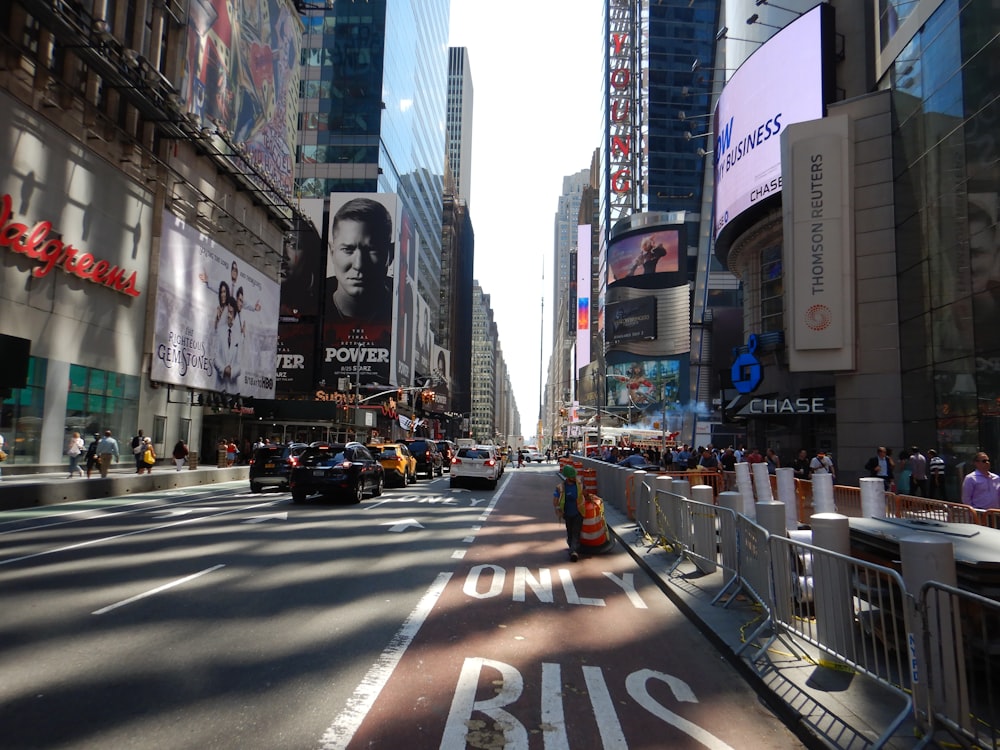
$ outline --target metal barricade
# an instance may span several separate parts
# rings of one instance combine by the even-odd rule
[[[936,736],[943,730],[964,747],[1000,748],[1000,602],[936,582],[927,582],[917,596],[917,608],[923,623],[923,658],[918,665],[919,679],[925,688],[915,692],[917,722],[925,732],[920,748],[932,742],[942,747]]]
[[[881,749],[912,711],[910,649],[907,634],[914,631],[909,623],[911,608],[902,578],[896,571],[815,546],[772,535],[769,540],[773,598],[771,609],[772,636],[751,661],[755,660],[779,637],[788,645],[787,635],[811,645],[828,657],[831,666],[839,663],[866,674],[898,695],[905,706],[872,746]]]
[[[860,487],[853,487],[842,485],[834,485],[833,490],[834,503],[836,508],[836,512],[849,517],[863,517]]]
[[[932,499],[900,494],[891,495],[891,502],[887,502],[895,517],[902,518],[924,519],[944,522],[978,524],[979,520],[976,510],[967,505]]]

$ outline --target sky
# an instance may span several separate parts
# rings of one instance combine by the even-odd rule
[[[589,167],[593,152],[599,145],[603,39],[602,0],[512,0],[498,5],[478,0],[451,0],[450,46],[467,47],[474,93],[471,189],[468,203],[475,236],[475,277],[489,296],[525,437],[535,434],[540,402],[539,383],[545,384],[551,351],[554,224],[563,178]],[[544,321],[539,321],[544,296]]]

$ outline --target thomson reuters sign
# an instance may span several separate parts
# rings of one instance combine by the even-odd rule
[[[785,184],[784,217],[784,270],[791,283],[788,287],[790,335],[789,366],[792,371],[847,370],[854,368],[854,255],[850,189],[852,179],[849,123],[846,117],[833,117],[789,126],[784,135],[782,165]]]

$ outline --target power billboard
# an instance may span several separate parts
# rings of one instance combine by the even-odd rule
[[[395,283],[398,277],[396,254],[399,226],[399,201],[395,194],[373,193],[337,193],[330,196],[328,239],[322,337],[322,378],[328,387],[341,387],[341,382],[389,384],[395,379],[391,358],[394,311],[400,295]]]

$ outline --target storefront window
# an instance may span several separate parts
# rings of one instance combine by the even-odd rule
[[[761,256],[761,332],[774,332],[783,330],[783,289],[782,248],[780,244],[763,249]]]
[[[137,411],[139,384],[139,378],[78,365],[71,365],[65,422],[66,432],[78,431],[89,441],[95,433],[100,433],[109,428],[119,440],[134,433]]]
[[[7,463],[29,463],[36,461],[40,447],[40,439],[44,401],[44,386],[46,375],[46,361],[31,357],[29,363],[26,388],[12,389],[11,395],[4,400],[0,414],[0,432],[5,438],[4,450],[8,455]]]

